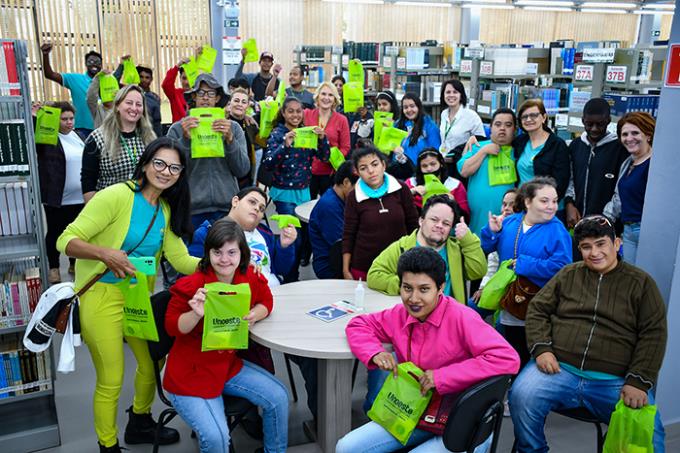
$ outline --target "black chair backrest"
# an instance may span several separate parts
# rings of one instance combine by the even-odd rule
[[[329,265],[333,274],[333,278],[339,279],[343,279],[342,264],[342,239],[338,239],[331,247],[329,251]]]
[[[151,304],[159,339],[159,342],[148,341],[148,346],[152,361],[158,361],[164,359],[169,352],[174,342],[174,338],[167,334],[164,324],[167,307],[171,296],[169,290],[165,290],[151,296]]]
[[[258,168],[257,178],[257,182],[263,185],[268,188],[272,186],[273,180],[273,171],[268,170],[261,162]]]
[[[501,375],[489,378],[471,387],[460,394],[453,405],[443,436],[444,445],[448,450],[461,452],[466,451],[472,452],[476,447],[487,439],[494,432],[493,446],[490,452],[494,451],[497,444],[503,415],[503,402],[505,394],[510,384],[511,375]]]

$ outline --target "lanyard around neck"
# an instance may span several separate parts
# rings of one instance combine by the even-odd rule
[[[121,145],[126,152],[129,157],[132,161],[136,161],[137,160],[135,155],[128,145],[128,144],[125,139],[121,136],[120,137],[120,141]]]

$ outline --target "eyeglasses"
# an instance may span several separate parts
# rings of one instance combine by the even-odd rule
[[[528,113],[521,116],[520,119],[522,121],[531,120],[535,120],[541,116],[542,114],[538,112],[533,112],[535,113]]]
[[[581,219],[579,222],[577,222],[574,228],[578,228],[582,224],[591,222],[596,223],[602,226],[609,226],[610,228],[614,228],[611,222],[606,216],[600,215],[591,215]]]
[[[154,170],[161,172],[168,168],[171,175],[176,176],[180,174],[183,171],[184,167],[183,165],[173,164],[167,164],[164,160],[157,158],[153,158],[152,163]]]
[[[96,58],[89,58],[86,60],[86,64],[88,65],[101,64],[102,60],[98,58],[94,57]]]
[[[200,89],[196,92],[196,93],[198,97],[204,97],[213,98],[217,96],[217,92],[212,90],[208,91]]]

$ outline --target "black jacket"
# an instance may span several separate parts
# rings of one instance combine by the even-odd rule
[[[536,155],[533,161],[534,171],[535,176],[549,176],[555,179],[557,183],[557,192],[560,200],[564,197],[569,185],[570,171],[570,166],[569,153],[565,142],[551,132],[540,152]],[[524,150],[529,138],[529,134],[524,134],[513,140],[513,146],[516,159],[519,159]]]
[[[628,157],[628,153],[615,134],[608,134],[595,145],[589,143],[584,132],[581,137],[573,140],[568,148],[571,162],[571,182],[564,201],[574,203],[582,216],[594,214],[602,214],[605,206],[612,198],[615,190],[620,167],[624,160]]]

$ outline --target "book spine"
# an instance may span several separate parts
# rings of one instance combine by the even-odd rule
[[[10,42],[4,42],[5,52],[5,57],[7,68],[8,80],[9,96],[20,96],[21,94],[20,86],[18,78],[17,66],[16,61],[14,47],[14,43]]]
[[[2,390],[8,387],[7,381],[7,377],[4,365],[4,357],[3,359],[4,354],[0,354],[0,399],[9,398],[8,392]]]
[[[17,350],[10,352],[10,359],[13,377],[13,385],[17,386],[22,384],[21,371],[19,359]],[[16,390],[14,395],[21,395],[24,393],[23,390]]]

